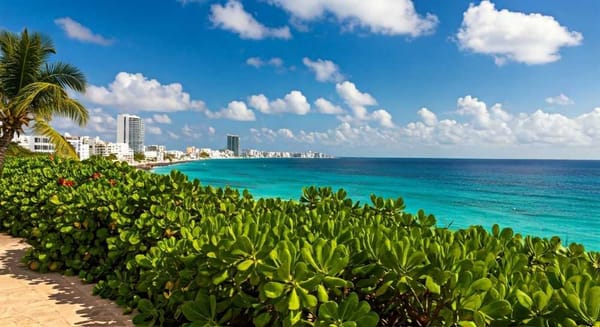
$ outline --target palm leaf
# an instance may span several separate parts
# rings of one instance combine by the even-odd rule
[[[83,126],[86,124],[89,117],[88,113],[84,106],[76,100],[69,97],[61,85],[48,82],[36,82],[30,84],[23,88],[20,95],[14,100],[13,107],[13,115],[22,114],[26,112],[43,119],[50,121],[54,115],[65,117],[75,121],[78,125]]]
[[[69,88],[78,92],[85,92],[86,86],[86,80],[84,75],[79,69],[72,65],[60,62],[52,64],[46,65],[45,66],[40,73],[39,81],[57,84],[65,88]]]
[[[78,159],[78,155],[72,145],[57,131],[46,121],[41,119],[36,119],[34,125],[31,127],[35,134],[44,136],[48,137],[55,147],[55,151],[57,155],[71,158]]]

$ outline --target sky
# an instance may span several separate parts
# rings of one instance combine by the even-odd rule
[[[51,60],[73,63],[85,73],[89,84],[84,94],[73,94],[90,110],[90,121],[84,129],[58,118],[52,122],[59,131],[77,135],[99,136],[108,141],[115,141],[117,113],[131,113],[145,118],[146,144],[163,144],[172,149],[184,149],[188,146],[225,148],[227,134],[240,134],[241,147],[275,151],[319,151],[338,156],[600,159],[600,33],[596,17],[600,7],[598,0],[496,0],[492,1],[374,0],[294,0],[222,1],[204,0],[56,1],[1,0],[0,5],[0,28],[18,33],[25,28],[45,34],[53,40],[58,53]]]

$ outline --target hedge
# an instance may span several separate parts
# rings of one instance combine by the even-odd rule
[[[31,270],[56,271],[81,277],[85,282],[96,283],[94,293],[113,300],[134,315],[133,322],[140,325],[186,326],[475,326],[600,326],[600,253],[588,252],[579,244],[563,245],[558,237],[547,239],[516,234],[510,229],[494,225],[489,232],[480,225],[458,230],[437,227],[434,216],[420,211],[415,215],[405,212],[402,198],[394,200],[372,196],[370,205],[348,200],[345,190],[309,187],[298,202],[275,198],[255,199],[246,191],[205,186],[176,171],[164,176],[137,170],[125,164],[96,159],[80,162],[44,157],[24,159],[9,158],[0,182],[0,230],[28,240],[32,247],[24,259]]]

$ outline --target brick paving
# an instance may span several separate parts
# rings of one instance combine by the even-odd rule
[[[45,326],[84,326],[88,327],[97,326],[132,326],[131,316],[123,315],[121,309],[112,302],[92,295],[93,285],[85,285],[76,277],[69,277],[54,273],[41,274],[31,271],[20,262],[28,246],[24,241],[4,234],[0,234],[0,326],[4,327]]]

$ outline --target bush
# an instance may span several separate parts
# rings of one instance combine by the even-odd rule
[[[299,202],[277,199],[255,199],[247,192],[203,186],[178,172],[161,176],[134,169],[125,164],[96,159],[80,162],[43,158],[9,160],[0,183],[0,228],[14,235],[27,238],[32,247],[25,259],[31,269],[77,275],[87,282],[96,282],[95,293],[114,300],[128,312],[135,311],[134,323],[142,325],[189,326],[267,326],[521,326],[600,326],[600,253],[586,252],[581,245],[562,246],[559,238],[545,239],[520,235],[494,225],[491,232],[477,226],[455,231],[435,226],[435,218],[421,211],[416,215],[405,213],[402,199],[388,200],[374,196],[370,205],[352,202],[343,190],[335,192],[328,188],[307,188]]]

